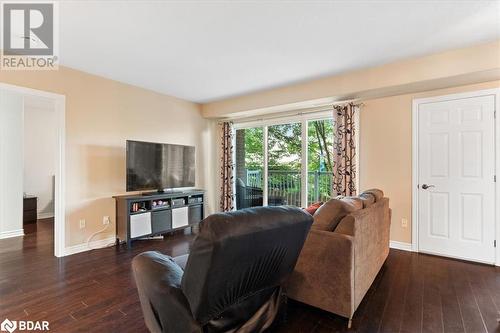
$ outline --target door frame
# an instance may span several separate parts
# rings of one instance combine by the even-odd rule
[[[418,153],[418,145],[419,139],[418,134],[419,130],[418,113],[419,105],[427,103],[444,101],[494,95],[495,101],[495,174],[500,176],[500,121],[496,115],[496,111],[500,110],[500,88],[494,88],[468,92],[452,94],[423,98],[413,99],[412,104],[412,245],[412,251],[419,252],[418,226],[419,222],[418,207],[419,200],[418,177],[419,172],[418,165],[419,158]],[[500,183],[500,179],[495,185],[495,236],[496,241],[495,256],[495,265],[500,266]],[[456,259],[463,259],[457,256]]]
[[[56,116],[56,121],[55,125],[57,132],[56,155],[55,184],[54,199],[54,254],[57,258],[65,256],[65,103],[66,96],[50,92],[13,85],[0,82],[0,90],[16,93],[25,96],[33,96],[51,99],[54,103]]]

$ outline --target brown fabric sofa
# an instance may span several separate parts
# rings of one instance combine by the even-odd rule
[[[349,327],[353,315],[375,278],[387,257],[389,252],[389,237],[391,213],[389,207],[389,199],[384,197],[381,190],[370,190],[364,192],[358,197],[353,197],[342,199],[332,199],[321,207],[314,215],[314,221],[298,260],[296,267],[287,284],[287,293],[290,298],[339,315],[349,318]],[[328,230],[328,222],[329,218],[332,222],[334,229]],[[329,202],[333,200],[338,202]]]

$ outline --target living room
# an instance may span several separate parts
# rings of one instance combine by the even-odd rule
[[[496,114],[500,101],[500,1],[383,1],[255,2],[85,1],[20,3],[2,2],[3,23],[0,86],[0,321],[5,331],[46,322],[51,331],[275,332],[496,332],[500,327],[500,226],[497,169],[500,164],[499,122]],[[153,298],[169,272],[181,279],[187,313],[171,312],[172,304]],[[54,163],[44,179],[45,192],[26,187],[26,170],[41,171],[45,157]],[[47,116],[25,125],[33,102],[51,107],[50,129]],[[34,208],[36,232],[25,222],[27,200],[35,198],[39,206]],[[161,262],[167,270],[152,283],[151,262]],[[207,318],[211,289],[223,298]],[[283,266],[279,277],[268,269],[279,257]],[[38,134],[26,140],[26,133],[53,133],[49,144]],[[243,298],[253,306],[234,308]],[[188,294],[189,275],[206,282],[193,281]],[[261,280],[272,289],[255,289]],[[49,42],[42,21],[50,24]],[[243,284],[239,272],[251,272]],[[213,257],[203,257],[208,245]],[[50,201],[51,215],[43,215]]]

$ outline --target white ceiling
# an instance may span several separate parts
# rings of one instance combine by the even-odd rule
[[[500,38],[500,1],[259,1],[90,1],[62,2],[60,6],[60,58],[63,65],[196,102],[207,102],[320,77],[377,65],[393,61],[486,42]]]

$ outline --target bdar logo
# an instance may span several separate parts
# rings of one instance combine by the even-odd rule
[[[30,331],[28,332],[37,331],[49,331],[49,321],[28,321],[22,320],[16,321],[12,321],[6,318],[0,325],[0,331],[5,331],[11,333],[17,330],[20,331]]]
[[[10,321],[10,320],[6,318],[0,325],[0,330],[3,331],[7,331],[10,333],[14,332],[16,330],[17,326],[17,325],[16,321]]]

